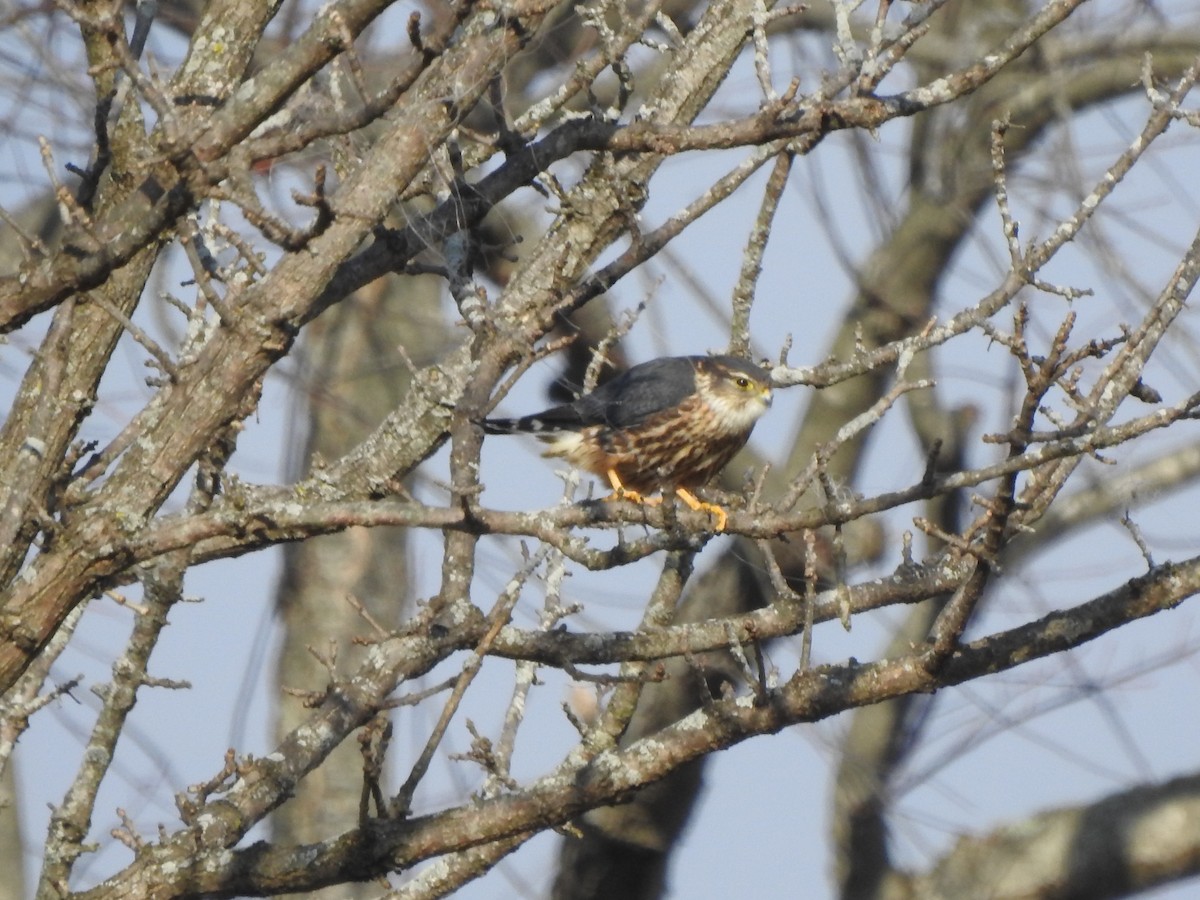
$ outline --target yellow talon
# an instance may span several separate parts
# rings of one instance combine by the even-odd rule
[[[692,510],[699,511],[703,510],[714,518],[714,531],[720,532],[725,530],[728,516],[726,511],[718,505],[702,501],[684,487],[676,488],[676,493]]]
[[[728,515],[724,508],[718,505],[701,500],[686,488],[676,487],[675,492],[693,511],[703,511],[714,518],[713,530],[717,532],[725,531]],[[610,499],[624,500],[648,506],[658,506],[662,501],[661,497],[646,497],[639,492],[626,488],[615,470],[609,469],[606,474],[613,491]]]
[[[655,506],[661,503],[661,497],[647,498],[639,492],[626,488],[621,481],[619,476],[615,470],[608,470],[607,475],[613,490],[612,498],[619,500],[623,499],[638,504],[649,506]]]

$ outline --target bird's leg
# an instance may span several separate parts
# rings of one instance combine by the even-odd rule
[[[650,506],[655,506],[662,502],[660,497],[648,498],[640,493],[626,488],[621,481],[619,476],[615,469],[610,469],[605,472],[613,490],[613,497],[617,499],[624,499],[639,504]]]
[[[684,487],[677,487],[674,492],[693,510],[698,511],[702,510],[714,517],[714,531],[719,532],[724,531],[728,516],[726,511],[718,505],[702,501]]]

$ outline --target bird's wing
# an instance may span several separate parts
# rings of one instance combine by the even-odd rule
[[[487,433],[532,433],[579,430],[596,424],[617,429],[634,427],[655,414],[677,406],[695,391],[695,367],[690,357],[656,359],[636,366],[573,402],[556,406],[538,413],[514,419],[485,419],[481,423]]]
[[[695,390],[695,369],[691,360],[684,357],[656,359],[634,367],[571,404],[546,412],[555,413],[568,408],[575,417],[574,427],[593,425],[604,425],[615,428],[625,428],[638,425],[652,415],[678,405]]]

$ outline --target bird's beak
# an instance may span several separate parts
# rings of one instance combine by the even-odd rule
[[[773,397],[773,392],[772,387],[768,386],[763,388],[762,395],[762,400],[765,406],[769,407],[772,405]]]

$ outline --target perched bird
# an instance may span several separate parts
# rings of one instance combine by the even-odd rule
[[[543,456],[564,458],[576,466],[608,479],[615,498],[653,505],[662,501],[644,495],[672,490],[694,510],[703,510],[713,515],[715,531],[724,530],[728,515],[722,507],[699,500],[692,491],[713,478],[746,443],[755,423],[771,404],[772,392],[769,373],[747,361],[729,356],[693,356],[656,359],[636,366],[578,399],[536,414],[513,419],[489,419],[481,422],[487,433],[533,433],[551,444]]]

